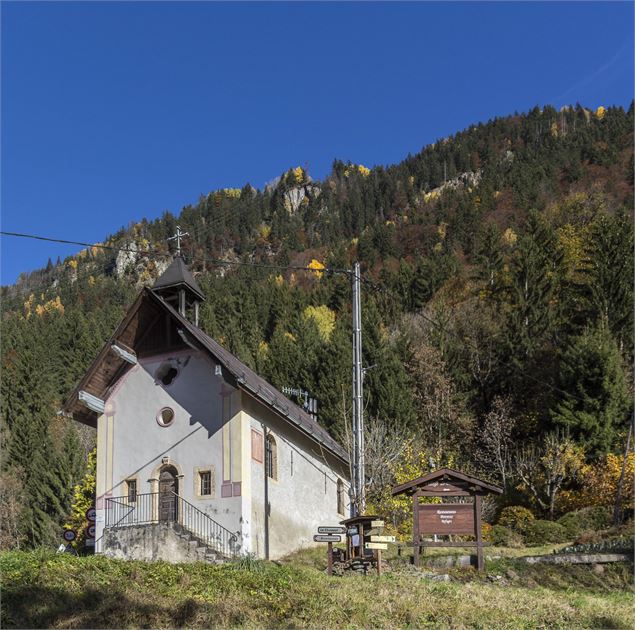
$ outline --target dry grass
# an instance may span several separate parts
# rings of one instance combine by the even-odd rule
[[[454,580],[449,583],[434,582],[416,575],[394,572],[381,577],[328,578],[317,568],[319,551],[301,553],[293,563],[281,565],[256,561],[235,565],[213,566],[201,564],[184,565],[115,561],[100,557],[79,558],[38,553],[9,553],[0,555],[3,585],[2,627],[43,628],[204,628],[208,627],[291,628],[632,628],[635,622],[630,567],[614,566],[600,579],[589,570],[569,572],[564,567],[548,567],[549,574],[541,575],[539,567],[527,567],[528,574],[504,585],[477,577],[472,570],[453,571]],[[499,572],[512,565],[522,573],[521,563],[507,559],[492,567]]]

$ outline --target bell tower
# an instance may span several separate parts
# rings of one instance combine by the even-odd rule
[[[176,255],[172,262],[166,270],[156,281],[153,287],[154,293],[160,296],[169,303],[183,316],[191,320],[197,327],[199,320],[199,305],[205,298],[198,284],[187,266],[181,253],[180,239],[188,234],[182,232],[178,225],[176,235],[168,240],[175,239],[177,244]],[[191,315],[188,318],[188,311]]]

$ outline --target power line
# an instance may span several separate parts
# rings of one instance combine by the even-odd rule
[[[55,238],[16,232],[0,231],[0,235],[24,238],[56,243],[77,245],[88,248],[95,248],[150,256],[169,257],[173,255],[169,252],[163,252],[156,250],[142,250],[98,243],[93,243],[64,239]],[[232,261],[206,257],[196,257],[192,256],[191,259],[193,261],[222,266],[238,266],[259,268],[266,269],[289,270],[307,271],[315,273],[330,273],[351,274],[352,270],[337,268],[313,268],[308,266],[290,265],[285,265],[266,263],[258,263],[242,261]]]
[[[241,261],[233,261],[204,257],[191,257],[192,261],[221,266],[229,266],[248,267],[266,269],[307,271],[315,273],[336,273],[352,276],[354,270],[326,267],[317,269],[306,266],[282,265]],[[38,240],[48,242],[77,245],[88,248],[94,248],[145,255],[149,256],[168,257],[173,255],[169,252],[161,252],[157,250],[141,250],[98,243],[94,244],[86,242],[48,237],[16,232],[0,231],[0,235]],[[422,318],[446,333],[454,336],[474,349],[479,350],[472,342],[455,331],[447,329],[440,323],[421,312]],[[561,389],[528,373],[514,365],[515,369],[524,376],[557,392],[571,396],[579,400],[584,401],[581,397]],[[377,292],[386,293],[385,288],[365,278],[360,278],[363,283]]]

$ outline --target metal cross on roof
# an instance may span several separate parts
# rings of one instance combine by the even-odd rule
[[[177,256],[181,256],[181,238],[189,235],[189,233],[181,231],[180,225],[176,225],[176,233],[173,237],[168,237],[167,241],[176,240],[176,252]]]

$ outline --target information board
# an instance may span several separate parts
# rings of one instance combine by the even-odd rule
[[[457,534],[460,535],[475,535],[474,512],[474,504],[457,504],[429,504],[419,505],[419,533],[426,535],[434,534],[441,535]]]

